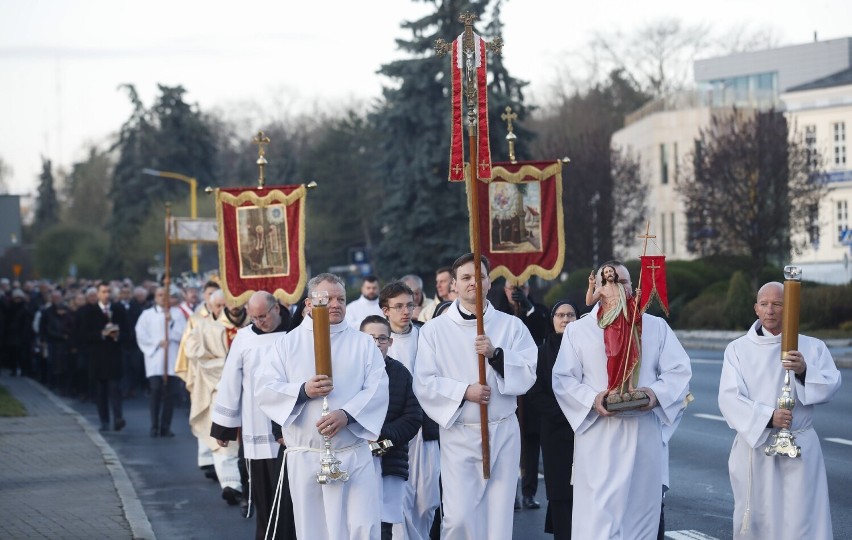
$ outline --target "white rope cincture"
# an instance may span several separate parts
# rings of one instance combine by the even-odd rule
[[[245,464],[247,470],[248,482],[248,498],[246,518],[250,518],[251,514],[252,496],[252,492],[251,483],[252,485],[251,474],[250,461],[248,458],[244,458]]]
[[[278,480],[272,504],[273,504],[274,510],[270,515],[264,537],[265,540],[268,538],[269,529],[273,521],[275,522],[272,539],[276,538],[277,532],[278,518],[280,514],[280,507],[284,474],[288,454],[299,451],[304,452],[324,453],[324,448],[320,449],[309,447],[289,447],[284,450],[282,462]],[[367,444],[364,440],[359,443],[333,450],[336,453],[350,451]]]

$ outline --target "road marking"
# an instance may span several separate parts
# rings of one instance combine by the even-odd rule
[[[682,530],[680,531],[671,531],[666,533],[664,537],[676,540],[719,540],[715,537],[713,537],[694,530]]]
[[[847,445],[852,446],[852,440],[845,439],[839,438],[825,438],[824,440],[831,442]]]
[[[725,421],[725,418],[721,416],[702,413],[695,413],[694,416],[698,418],[701,418],[710,420],[721,421]]]
[[[696,364],[722,364],[724,360],[718,359],[719,360],[713,359],[695,358],[691,358],[691,363]]]

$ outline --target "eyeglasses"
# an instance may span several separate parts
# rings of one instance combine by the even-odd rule
[[[554,314],[554,318],[558,319],[562,319],[577,318],[576,314],[572,312],[567,312],[569,313],[558,313]]]
[[[250,317],[250,321],[256,324],[264,322],[267,318],[269,313],[277,306],[277,304],[273,304],[263,315],[255,317]]]
[[[390,339],[390,337],[383,335],[376,336],[374,335],[372,336],[376,343],[383,345],[389,343]]]
[[[404,310],[413,311],[417,305],[413,303],[408,303],[406,304],[396,304],[388,307],[398,312],[402,312]]]

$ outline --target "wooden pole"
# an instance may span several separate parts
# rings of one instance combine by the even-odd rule
[[[170,248],[171,226],[171,214],[170,203],[166,203],[166,225],[163,286],[165,290],[164,318],[165,322],[165,341],[163,365],[163,381],[165,387],[168,382],[168,371],[170,312]]]
[[[471,123],[468,127],[469,150],[470,160],[470,173],[467,180],[470,192],[471,208],[472,236],[471,241],[473,248],[476,291],[476,307],[477,335],[484,335],[484,324],[482,284],[482,272],[480,238],[478,182],[477,141],[475,125]],[[480,404],[480,418],[482,443],[483,473],[483,479],[490,479],[490,446],[487,404]],[[479,384],[486,385],[486,371],[484,355],[478,354]]]

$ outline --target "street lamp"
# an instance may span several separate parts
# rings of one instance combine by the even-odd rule
[[[197,187],[198,183],[196,179],[179,173],[151,169],[146,168],[142,170],[143,174],[178,180],[189,184],[190,188],[190,216],[194,221],[197,217]],[[191,259],[192,271],[195,275],[199,272],[198,257],[198,244],[194,241],[191,245]]]

